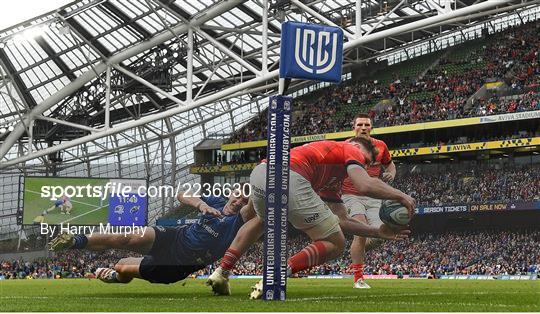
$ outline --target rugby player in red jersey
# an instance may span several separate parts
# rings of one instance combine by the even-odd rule
[[[323,141],[311,143],[292,149],[290,153],[290,176],[288,220],[296,228],[303,231],[311,238],[312,243],[288,259],[288,275],[304,270],[340,256],[344,251],[345,239],[342,229],[348,234],[358,234],[371,237],[382,237],[388,239],[407,238],[408,231],[394,232],[384,224],[378,228],[374,228],[350,218],[341,200],[341,186],[344,179],[349,176],[356,188],[364,194],[379,198],[398,201],[408,208],[411,216],[415,207],[415,200],[411,197],[379,180],[369,176],[365,169],[374,158],[374,148],[370,141],[361,137],[356,137],[347,142]],[[216,294],[230,295],[228,278],[238,259],[263,233],[265,212],[266,162],[264,161],[252,170],[250,178],[252,192],[248,206],[253,206],[257,216],[242,226],[230,247],[226,252],[219,267],[210,276],[207,282]],[[257,294],[254,298],[262,296]]]
[[[367,174],[373,178],[379,178],[388,183],[392,182],[396,173],[396,168],[391,158],[387,145],[382,141],[371,137],[372,124],[369,115],[365,114],[358,114],[353,121],[353,126],[356,137],[363,137],[371,141],[376,150],[376,155],[374,161],[366,169]],[[370,197],[365,194],[358,191],[350,178],[345,178],[342,189],[343,193],[342,198],[349,214],[352,218],[369,225],[373,227],[380,227],[383,223],[379,217],[379,211],[383,200]],[[371,288],[364,280],[363,272],[365,261],[365,250],[367,241],[366,237],[358,236],[355,235],[351,244],[350,253],[352,261],[350,268],[353,272],[354,276],[353,288]]]

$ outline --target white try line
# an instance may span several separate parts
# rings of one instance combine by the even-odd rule
[[[487,303],[482,303],[481,300],[477,300],[478,302],[471,303],[469,302],[454,302],[450,301],[442,302],[430,302],[406,301],[392,300],[384,299],[385,305],[389,305],[428,306],[434,306],[441,305],[469,307],[471,308],[485,306],[489,307],[512,308],[536,308],[536,306],[528,304],[511,304],[495,303],[491,302]],[[363,304],[380,305],[382,301],[375,301],[365,300],[357,297],[347,296],[341,297],[324,297],[302,298],[287,299],[287,301],[292,302],[304,302],[309,301],[317,303],[317,302],[332,301],[359,300]]]
[[[289,298],[286,300],[295,302],[302,301],[333,300],[352,299],[360,300],[364,303],[365,302],[369,302],[380,303],[380,301],[367,301],[364,299],[383,299],[386,301],[393,297],[408,297],[431,296],[437,296],[448,295],[448,292],[428,292],[424,293],[391,293],[383,295],[363,295],[335,296],[306,297],[298,298]],[[480,291],[475,292],[465,292],[461,293],[457,292],[453,292],[452,295],[472,295],[479,296],[490,295],[494,292]],[[508,291],[506,292],[496,292],[498,293],[502,293],[506,295],[535,294],[540,294],[540,292],[524,292]],[[402,301],[393,301],[396,302],[404,302]]]
[[[453,305],[473,308],[483,306],[505,308],[531,308],[536,309],[537,305],[525,304],[506,304],[489,302],[489,303],[476,302],[472,303],[468,302],[453,302],[449,301],[443,302],[427,302],[390,300],[385,299],[386,305],[432,306],[441,305]],[[382,301],[376,301],[364,300],[358,296],[322,297],[292,298],[287,299],[286,302],[302,302],[311,301],[317,303],[319,302],[330,301],[360,300],[362,304],[380,305]],[[142,297],[122,297],[122,300],[146,300],[175,302],[182,301],[204,300],[206,298],[200,297],[202,298],[193,297],[189,298],[181,297],[176,298],[164,297]],[[39,299],[46,300],[50,299],[55,301],[58,297],[48,296],[0,296],[0,300],[34,300]],[[118,300],[118,297],[85,296],[86,297],[71,296],[71,299],[75,300],[80,299],[89,300]],[[433,293],[423,293],[418,296],[431,295]]]
[[[101,209],[108,207],[108,203],[107,206],[98,207],[92,210],[88,211],[84,213],[70,218],[62,222],[61,223],[61,224],[66,223],[75,219],[86,215]]]
[[[61,223],[61,224],[66,223],[75,219],[86,215],[101,209],[109,207],[108,206],[108,204],[104,206],[96,206],[96,205],[83,202],[74,200],[70,200],[70,202],[75,203],[77,203],[93,207],[95,208],[91,210],[84,213],[70,218],[62,222]],[[41,193],[35,191],[29,190],[25,190],[28,192],[41,195]]]
[[[74,200],[70,200],[70,202],[75,203],[77,203],[89,206],[96,207],[96,208],[98,207],[100,208],[104,206],[96,206],[95,204],[91,204],[79,201]],[[41,193],[36,191],[28,190],[24,190],[31,193],[42,195],[41,194]]]

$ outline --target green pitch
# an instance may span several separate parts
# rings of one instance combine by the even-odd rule
[[[39,177],[25,177],[24,191],[23,224],[33,224],[35,218],[43,213],[43,211],[54,206],[54,201],[40,196],[42,186],[85,186],[89,184],[92,186],[105,186],[109,179],[85,178],[61,178]],[[103,201],[96,197],[72,197],[71,201],[73,208],[70,215],[65,215],[61,214],[60,209],[56,208],[44,216],[43,223],[54,224],[67,223],[79,225],[97,225],[100,223],[107,223],[108,217],[108,199]]]
[[[256,281],[247,279],[232,280],[232,297],[213,296],[202,279],[191,279],[171,285],[157,285],[138,280],[126,285],[106,284],[94,279],[64,279],[62,280],[24,280],[0,281],[0,307],[2,311],[44,311],[48,312],[69,311],[112,311],[116,312],[141,311],[162,311],[175,312],[180,311],[231,312],[248,311],[255,312],[330,311],[334,312],[361,311],[482,311],[501,312],[505,311],[536,312],[540,311],[540,281],[479,281],[455,280],[370,280],[371,290],[358,289],[352,290],[351,279],[290,279],[288,290],[288,300],[284,302],[269,302],[247,299],[250,288]]]

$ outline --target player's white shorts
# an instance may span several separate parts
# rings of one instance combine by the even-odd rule
[[[310,182],[298,173],[291,171],[290,173],[288,207],[288,220],[294,227],[305,232],[312,240],[324,239],[332,234],[341,230],[339,224],[339,219],[316,193],[313,189]],[[264,219],[265,208],[266,170],[266,164],[262,163],[255,167],[250,176],[250,182],[252,190],[251,198],[253,202],[254,208],[258,216]]]
[[[371,198],[366,196],[361,196],[350,194],[345,194],[341,196],[344,204],[348,211],[349,216],[363,215],[366,217],[367,223],[371,226],[378,227],[383,224],[379,217],[379,211],[382,205],[382,200],[378,199]]]

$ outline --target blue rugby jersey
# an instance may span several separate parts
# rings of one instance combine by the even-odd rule
[[[183,234],[180,238],[180,240],[189,253],[184,262],[205,265],[210,264],[222,257],[234,239],[239,229],[244,223],[240,214],[224,216],[221,219],[211,215],[208,214],[200,216],[197,222],[183,229]],[[200,197],[204,202],[210,206],[222,212],[227,200],[222,197]]]

